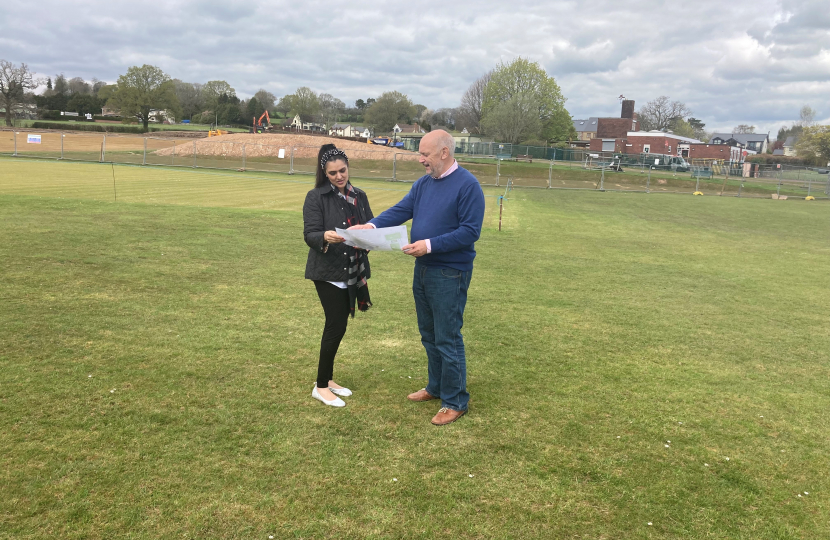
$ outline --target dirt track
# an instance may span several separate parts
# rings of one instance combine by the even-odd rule
[[[321,145],[331,143],[346,152],[350,159],[392,160],[394,155],[399,154],[397,159],[410,160],[416,157],[417,153],[359,142],[327,137],[285,134],[229,134],[195,141],[195,151],[199,156],[242,157],[244,147],[245,157],[277,157],[281,148],[285,150],[285,157],[290,156],[291,148],[295,148],[294,158],[316,158]],[[165,148],[153,152],[157,155],[171,155],[173,148]],[[193,144],[188,140],[187,147],[191,149]],[[178,148],[177,153],[183,150]]]

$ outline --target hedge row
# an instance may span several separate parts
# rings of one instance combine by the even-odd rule
[[[44,110],[39,113],[40,118],[46,120],[62,120],[73,119],[80,122],[88,122],[84,116],[80,115],[76,117],[70,116],[69,117],[61,115],[61,111],[55,110]]]
[[[67,130],[78,131],[101,132],[130,133],[146,133],[142,126],[137,126],[110,124],[84,123],[74,123],[70,124],[62,123],[35,121],[32,125],[32,129],[44,129]],[[152,132],[159,131],[162,129],[150,127],[148,131]]]
[[[747,161],[751,163],[756,163],[768,165],[777,164],[792,166],[805,166],[810,167],[818,165],[821,165],[821,160],[813,158],[801,158],[793,156],[774,156],[770,154],[757,154],[759,155],[748,156]]]
[[[113,116],[93,115],[93,119],[96,120],[114,121],[123,122],[124,118],[120,116]],[[126,119],[128,123],[139,123],[135,118]]]

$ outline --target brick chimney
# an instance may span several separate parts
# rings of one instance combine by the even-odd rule
[[[635,104],[634,100],[623,100],[622,105],[621,118],[625,118],[632,119],[634,118],[634,114]]]

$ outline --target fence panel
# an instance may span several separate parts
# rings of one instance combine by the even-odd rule
[[[16,147],[18,156],[50,159],[61,159],[63,140],[62,134],[51,132],[17,132],[15,136],[16,138]],[[96,139],[100,142],[101,136]]]
[[[144,139],[145,146],[142,158],[142,164],[149,165],[173,165],[173,151],[176,141],[171,139],[164,139],[153,137],[148,137]]]
[[[102,140],[104,148],[104,161],[129,164],[143,164],[144,160],[144,137],[106,134],[105,144]],[[77,135],[71,134],[66,134],[66,146],[73,148],[73,152],[77,152],[72,159],[84,159],[83,156],[88,155],[91,150],[89,141],[85,142]]]
[[[0,131],[0,154],[14,155],[16,148],[15,144],[15,140],[16,136],[14,131],[10,130],[8,131]]]
[[[378,179],[393,179],[396,172],[396,152],[392,149],[374,150],[367,144],[368,150],[347,150],[349,161],[350,176],[357,178]],[[317,162],[317,156],[319,152],[319,146],[310,147],[304,146],[293,147],[293,170],[295,174],[304,174],[315,175]]]
[[[183,154],[182,165],[195,167],[221,169],[230,169],[241,170],[245,168],[246,162],[245,147],[243,143],[227,141],[223,142],[202,139],[195,141],[189,141],[179,145],[172,149],[168,149],[158,153],[167,154],[174,152]]]
[[[394,160],[395,176],[395,180],[407,182],[413,182],[425,174],[425,168],[419,161],[419,155],[397,153]]]
[[[482,185],[499,185],[499,175],[500,165],[494,158],[488,157],[462,156],[457,156],[456,159],[460,165],[471,172],[479,181]]]
[[[783,165],[758,165],[713,159],[689,159],[690,169],[667,156],[648,154],[629,155],[580,149],[539,147],[491,142],[463,142],[456,143],[456,156],[460,164],[472,172],[483,185],[506,186],[508,179],[517,187],[619,191],[647,191],[653,193],[691,193],[699,191],[705,195],[777,198],[803,198],[809,195],[825,199],[830,195],[830,176],[821,169]],[[314,175],[319,146],[298,146],[203,139],[172,139],[114,134],[8,131],[0,130],[0,154],[39,158],[113,162],[127,164],[245,170]],[[424,169],[416,154],[396,149],[366,145],[367,149],[349,150],[351,175],[356,178],[381,179],[412,182],[424,175]],[[662,160],[655,166],[654,158]]]
[[[284,146],[274,145],[245,143],[244,147],[245,163],[245,169],[248,170],[287,173],[291,173],[291,146]]]

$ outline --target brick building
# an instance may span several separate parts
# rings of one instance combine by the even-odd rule
[[[659,154],[679,156],[691,159],[715,159],[729,161],[743,161],[746,156],[756,152],[744,148],[740,143],[730,144],[708,144],[698,140],[670,133],[656,131],[646,132],[639,132],[629,132],[622,138],[607,139],[597,138],[591,141],[590,150],[598,152],[611,152],[627,154]]]
[[[624,153],[654,153],[686,157],[690,157],[691,147],[697,144],[702,144],[702,141],[669,133],[653,131],[654,132],[634,132],[627,134]]]
[[[621,114],[620,118],[598,118],[595,137],[591,139],[589,147],[592,151],[622,152],[624,140],[629,132],[639,132],[637,115],[634,111],[635,102],[632,100],[622,100]]]

